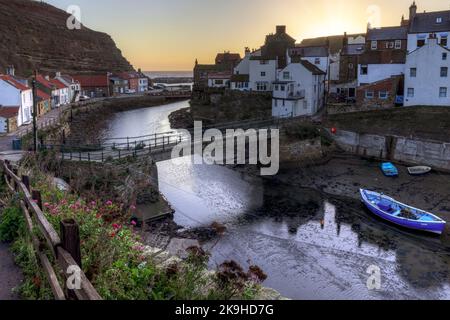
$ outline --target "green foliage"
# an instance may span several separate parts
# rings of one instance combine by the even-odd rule
[[[24,223],[24,219],[20,208],[16,205],[12,205],[4,209],[2,214],[0,216],[0,241],[5,242],[11,242],[16,239],[19,235],[19,231]]]

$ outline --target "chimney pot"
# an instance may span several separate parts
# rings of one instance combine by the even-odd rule
[[[280,26],[276,26],[276,33],[278,34],[282,34],[286,33],[286,26],[282,25],[278,25]]]

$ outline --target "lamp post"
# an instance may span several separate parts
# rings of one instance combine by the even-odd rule
[[[38,143],[37,138],[38,140],[37,133],[37,123],[36,119],[37,113],[37,106],[36,87],[36,83],[37,71],[32,81],[32,85],[33,103],[33,129],[33,148],[34,152],[37,152],[37,145]]]

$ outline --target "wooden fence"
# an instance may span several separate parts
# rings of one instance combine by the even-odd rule
[[[55,300],[61,300],[72,299],[79,300],[102,300],[102,299],[81,269],[81,261],[79,231],[77,223],[73,220],[66,220],[61,222],[61,238],[46,218],[42,210],[42,201],[40,191],[30,189],[30,180],[28,176],[18,177],[18,171],[7,161],[1,161],[1,165],[3,169],[5,181],[10,191],[21,195],[20,204],[24,215],[27,228],[37,257],[44,271],[53,293]],[[67,279],[74,276],[74,270],[79,271],[80,281],[80,287],[76,289],[71,289],[67,288]],[[47,255],[48,250],[53,257],[62,274],[65,281],[64,285],[61,285],[52,264]],[[45,240],[41,241],[36,234],[35,229],[39,230]]]

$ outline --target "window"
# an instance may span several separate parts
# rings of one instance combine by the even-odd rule
[[[436,17],[436,23],[438,24],[442,23],[443,19],[442,21],[442,17],[438,17],[437,19]]]
[[[283,79],[287,80],[290,79],[290,72],[283,72]]]
[[[257,91],[267,91],[267,84],[265,83],[257,83]]]
[[[425,39],[418,39],[417,42],[417,47],[423,47],[425,44]]]
[[[445,47],[447,47],[448,41],[448,37],[446,36],[442,36],[441,39],[440,44]]]
[[[371,91],[366,90],[365,93],[365,97],[368,99],[372,99],[374,97],[374,93],[375,92]]]
[[[277,85],[275,85],[275,91],[278,91],[279,90],[279,86]]]
[[[443,77],[447,77],[448,75],[448,67],[441,67],[440,76]]]
[[[410,68],[410,77],[416,77],[417,73],[417,69],[415,68]]]
[[[278,105],[278,101],[279,100],[275,99],[274,100],[275,107],[279,106]]]
[[[285,86],[283,85],[280,86],[281,91],[285,91]]]
[[[373,50],[377,50],[378,46],[378,45],[377,41],[371,41],[371,49]]]
[[[415,92],[414,88],[408,88],[407,93],[407,97],[411,98],[414,97],[415,93]]]
[[[379,98],[384,100],[385,99],[389,98],[388,97],[388,92],[385,90],[381,91],[379,91]]]
[[[442,54],[442,60],[447,60],[447,53],[445,52],[443,53]]]
[[[361,69],[360,74],[363,75],[367,75],[368,73],[368,65],[361,65]]]
[[[317,92],[317,85],[314,85],[314,92]]]
[[[320,58],[315,58],[315,64],[318,65],[321,63]]]
[[[442,98],[446,98],[447,96],[447,87],[440,87],[439,93],[439,97]]]
[[[396,40],[395,43],[395,49],[401,49],[402,45],[402,41],[400,40]]]
[[[267,65],[268,63],[268,61],[266,60],[260,60],[260,65]]]
[[[261,72],[261,77],[265,77],[266,76],[266,72]]]

